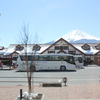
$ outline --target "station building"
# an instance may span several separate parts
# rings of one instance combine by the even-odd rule
[[[28,44],[27,47],[27,53],[35,52],[37,54],[71,54],[77,56],[77,55],[79,56],[83,56],[84,64],[84,65],[89,64],[96,64],[100,66],[100,43],[84,43],[86,44],[82,43],[70,43],[62,38],[60,38],[60,39],[55,42],[56,43],[50,44]],[[1,61],[6,64],[12,64],[12,60],[14,60],[19,54],[23,54],[25,51],[26,46],[22,44],[10,44],[8,48],[0,47],[0,61]]]

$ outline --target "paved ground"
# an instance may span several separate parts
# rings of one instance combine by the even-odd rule
[[[68,86],[66,87],[40,87],[39,85],[35,84],[34,91],[36,94],[37,92],[45,94],[45,100],[76,100],[74,99],[83,100],[100,100],[100,76],[100,67],[90,67],[92,68],[87,68],[80,70],[79,70],[76,72],[67,72],[69,71],[63,72],[58,72],[60,71],[54,72],[35,72],[35,77],[40,77],[42,74],[42,77],[46,77],[44,76],[50,77],[55,76],[55,77],[59,76],[62,77],[67,76],[69,80],[68,81]],[[17,96],[19,93],[20,89],[23,89],[23,91],[28,91],[26,83],[21,85],[21,84],[16,83],[18,84],[13,85],[13,83],[0,83],[0,100],[14,100]],[[23,71],[22,73],[14,71],[15,70],[0,70],[0,76],[9,76],[13,75],[14,77],[19,76],[17,77],[25,76],[25,74]],[[49,81],[49,79],[45,79],[48,81]],[[1,79],[1,80],[5,80],[5,79]],[[15,80],[17,79],[13,79],[13,81]],[[10,80],[8,79],[6,79],[6,80]]]
[[[89,84],[87,85],[69,85],[66,87],[62,86],[64,87],[39,87],[37,84],[34,88],[34,92],[37,93],[37,92],[45,94],[45,100],[67,100],[71,99],[75,100],[76,99],[80,99],[78,100],[82,99],[82,100],[86,99],[90,100],[88,99],[95,100],[100,100],[100,84]],[[11,86],[7,87],[6,85],[6,87],[0,86],[0,100],[14,100],[19,93],[19,90],[22,89],[24,90],[22,91],[27,91],[27,86]]]
[[[33,74],[34,78],[35,76],[34,81],[37,82],[59,82],[57,81],[62,80],[63,77],[67,77],[68,79],[68,84],[74,84],[72,85],[77,84],[100,84],[100,76],[99,78],[100,74],[100,67],[87,67],[83,69],[79,69],[76,71],[38,71]],[[27,81],[26,75],[27,76],[26,72],[19,72],[15,70],[0,70],[0,77],[9,77],[7,78],[0,78],[0,81]],[[10,82],[11,83],[5,82],[0,82],[0,86],[13,86],[22,85],[26,85],[27,83]],[[14,78],[8,78],[10,77],[16,77]],[[24,78],[20,78],[21,77],[25,77]],[[18,77],[19,77],[19,78],[15,78]]]

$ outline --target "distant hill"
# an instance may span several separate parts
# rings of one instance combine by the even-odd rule
[[[92,36],[86,33],[79,30],[75,30],[71,32],[70,32],[59,38],[53,41],[47,42],[49,43],[53,43],[59,39],[62,38],[69,42],[70,43],[100,43],[100,39]]]

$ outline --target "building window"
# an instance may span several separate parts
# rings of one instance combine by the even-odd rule
[[[48,53],[55,53],[55,51],[48,51]]]
[[[75,51],[69,51],[69,54],[71,54],[75,55]]]
[[[33,48],[33,50],[39,51],[41,47],[39,45],[35,45]]]
[[[95,46],[97,50],[100,50],[100,44],[96,46]]]
[[[16,51],[22,51],[24,47],[23,47],[19,45],[17,46],[16,47]]]
[[[90,46],[87,44],[86,44],[81,47],[85,50],[90,50]]]
[[[17,53],[13,53],[12,56],[13,57],[17,57],[19,55]]]
[[[68,46],[55,46],[55,50],[68,50]]]
[[[100,50],[100,46],[99,46],[95,48],[98,50]]]
[[[3,50],[5,48],[1,46],[0,45],[0,50]]]

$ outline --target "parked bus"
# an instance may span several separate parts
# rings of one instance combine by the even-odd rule
[[[76,70],[75,60],[73,55],[67,54],[62,54],[64,55],[60,54],[59,55],[57,54],[49,54],[45,55],[41,54],[42,55],[33,55],[35,56],[31,55],[26,55],[28,56],[23,55],[19,55],[17,59],[17,62],[18,68],[16,69],[21,70],[26,70],[27,69],[26,64],[26,59],[28,62],[28,66],[30,69],[31,62],[33,61],[34,66],[35,64],[35,70],[63,70],[61,71],[70,70]]]

